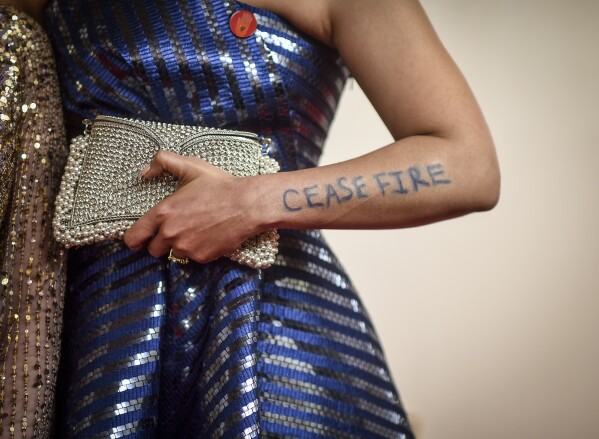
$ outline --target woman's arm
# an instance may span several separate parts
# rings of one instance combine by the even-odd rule
[[[65,164],[66,148],[58,84],[50,44],[40,25],[30,15],[4,3],[0,5],[0,127],[0,197],[6,202],[0,229],[0,329],[0,437],[29,438],[34,437],[45,438],[51,436],[60,348],[63,303],[66,275],[66,254],[52,237],[51,228],[54,201]]]
[[[492,140],[480,110],[466,82],[438,39],[418,2],[411,0],[312,0],[297,2],[290,0],[251,0],[251,4],[271,10],[287,18],[297,27],[337,49],[396,140],[391,144],[358,158],[329,166],[242,179],[235,178],[199,160],[165,152],[156,157],[147,175],[151,177],[166,171],[180,177],[181,187],[175,194],[157,205],[133,226],[126,235],[125,242],[134,249],[151,239],[147,249],[157,257],[172,248],[177,255],[190,257],[198,261],[211,260],[234,249],[244,238],[269,228],[393,228],[419,225],[491,208],[497,203],[499,192],[499,170]]]

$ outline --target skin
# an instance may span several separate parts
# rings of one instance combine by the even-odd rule
[[[169,172],[179,179],[179,190],[158,204],[132,226],[125,236],[125,242],[131,249],[139,249],[146,245],[150,254],[157,257],[164,255],[172,248],[177,258],[188,257],[199,262],[207,262],[229,253],[248,237],[271,228],[309,229],[314,228],[345,228],[364,229],[412,227],[493,208],[499,199],[500,175],[493,142],[483,116],[467,83],[439,40],[419,3],[414,0],[248,0],[248,4],[275,12],[309,35],[337,49],[394,138],[394,142],[355,159],[322,167],[254,177],[237,178],[201,160],[161,151],[143,172],[148,179]],[[342,190],[337,183],[344,176],[350,182],[359,176],[352,199],[341,202],[326,189],[330,185],[342,195]],[[383,186],[394,181],[392,173],[403,176],[407,193],[392,192],[399,186]],[[418,175],[429,184],[416,184],[413,177]],[[434,180],[448,182],[434,185]]]

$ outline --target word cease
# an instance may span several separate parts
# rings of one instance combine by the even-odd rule
[[[338,178],[334,183],[322,184],[316,184],[299,189],[289,188],[284,191],[282,198],[284,208],[291,212],[296,212],[306,208],[326,208],[347,202],[353,199],[363,200],[375,195],[390,196],[401,196],[411,193],[417,193],[424,189],[442,185],[448,185],[452,182],[445,177],[445,171],[441,163],[422,166],[413,166],[405,170],[377,173],[368,178],[361,176],[347,177],[343,176]]]

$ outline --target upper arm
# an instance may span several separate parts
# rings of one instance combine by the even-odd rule
[[[453,139],[476,136],[476,141],[490,143],[490,136],[479,108],[465,80],[439,40],[420,4],[415,0],[329,0],[332,41],[353,74],[395,139],[421,134],[433,134]]]

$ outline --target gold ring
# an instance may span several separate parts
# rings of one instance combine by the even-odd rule
[[[173,250],[171,249],[169,253],[168,260],[174,262],[181,264],[187,264],[191,261],[188,260],[190,259],[186,257],[184,258],[179,258],[173,255]]]

